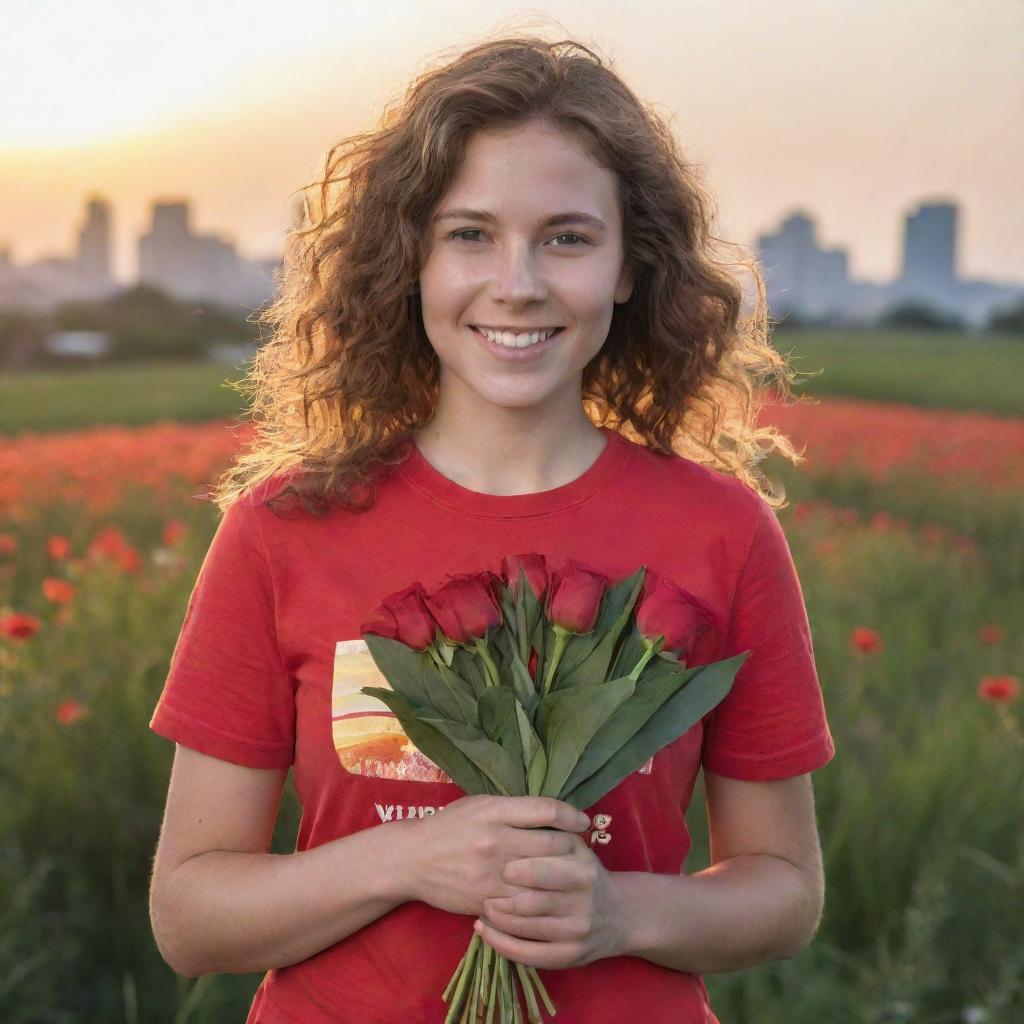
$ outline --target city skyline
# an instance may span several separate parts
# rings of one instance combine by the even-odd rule
[[[869,323],[897,304],[915,302],[964,321],[971,327],[982,327],[992,314],[1024,300],[1024,282],[999,282],[962,275],[959,270],[960,208],[955,202],[932,198],[904,211],[900,272],[886,282],[864,280],[851,273],[849,249],[821,245],[817,221],[805,207],[790,211],[773,231],[764,232],[744,249],[758,261],[764,276],[770,309],[774,316],[794,314],[836,322]],[[49,309],[64,301],[104,299],[136,283],[150,284],[179,299],[217,302],[226,308],[253,307],[271,298],[276,290],[274,276],[281,256],[247,259],[232,241],[217,234],[195,231],[189,198],[153,200],[150,205],[150,224],[136,239],[139,273],[133,281],[116,280],[110,268],[114,241],[111,203],[95,192],[86,198],[84,222],[78,230],[76,251],[19,265],[0,243],[0,304]],[[753,300],[752,283],[743,276],[747,305]]]
[[[324,152],[343,137],[367,129],[418,72],[493,32],[538,29],[550,37],[575,37],[610,59],[636,93],[668,121],[686,159],[698,170],[718,207],[718,236],[748,246],[793,209],[817,210],[823,247],[848,247],[852,277],[882,283],[900,272],[902,213],[925,197],[954,197],[961,208],[959,271],[966,277],[1008,282],[1024,276],[1024,120],[1018,116],[1024,81],[1018,41],[1024,36],[1024,4],[987,0],[966,7],[909,0],[900,5],[794,0],[759,6],[737,0],[692,0],[682,5],[645,4],[626,10],[606,0],[554,0],[541,12],[509,3],[444,0],[274,4],[106,3],[90,0],[72,6],[37,0],[17,5],[0,41],[0,88],[19,99],[0,108],[0,238],[20,264],[64,249],[82,197],[98,184],[117,201],[117,238],[111,264],[118,279],[131,280],[137,270],[135,238],[144,231],[153,197],[189,195],[199,232],[225,234],[247,258],[265,258],[280,249],[291,194],[320,177]]]

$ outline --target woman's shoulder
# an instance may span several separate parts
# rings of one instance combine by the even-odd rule
[[[719,514],[756,517],[762,505],[768,504],[756,490],[734,475],[697,461],[679,452],[659,452],[638,443],[629,441],[636,450],[635,461],[646,485],[669,498],[679,498],[689,504],[697,503],[702,509]]]

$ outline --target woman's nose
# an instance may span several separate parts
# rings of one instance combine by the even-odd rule
[[[499,259],[492,287],[492,298],[513,304],[543,298],[547,292],[538,268],[536,259],[528,246],[515,246],[504,250]]]

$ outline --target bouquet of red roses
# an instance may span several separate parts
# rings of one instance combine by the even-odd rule
[[[618,584],[572,560],[553,572],[539,553],[505,557],[500,576],[490,571],[454,576],[430,594],[418,583],[384,599],[378,620],[361,627],[371,656],[391,688],[365,687],[360,692],[378,699],[392,711],[412,743],[468,794],[549,795],[583,810],[596,802],[661,749],[685,733],[725,697],[749,651],[719,662],[688,669],[685,661],[696,638],[715,623],[713,615],[694,595],[643,567]],[[522,988],[531,1024],[542,1022],[538,998],[552,1016],[556,1010],[535,968],[508,961],[475,935],[441,998],[452,1001],[445,1022],[492,1020],[497,1008],[500,1024],[516,1024],[522,1019],[516,979]]]

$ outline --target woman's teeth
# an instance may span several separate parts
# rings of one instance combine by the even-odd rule
[[[511,348],[524,348],[534,345],[556,333],[561,327],[548,331],[519,334],[503,331],[494,331],[482,327],[478,327],[479,332],[492,342]]]

